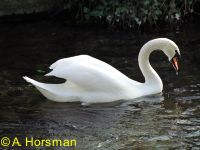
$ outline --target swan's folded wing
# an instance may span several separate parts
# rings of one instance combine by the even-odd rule
[[[94,90],[105,91],[103,90],[117,91],[122,90],[126,85],[127,87],[127,80],[131,80],[128,78],[120,72],[108,64],[105,63],[99,60],[89,56],[78,56],[65,59],[62,59],[53,64],[50,68],[54,69],[49,73],[46,75],[52,76],[50,75],[54,76],[68,80],[73,83],[86,90]],[[140,83],[135,81],[135,85],[136,84]]]
[[[74,62],[79,62],[80,61],[84,63],[87,63],[85,62],[89,63],[90,62],[91,63],[95,61],[92,59],[96,59],[92,57],[87,55],[79,55],[77,56],[71,57],[60,59],[58,60],[49,67],[51,69],[53,69],[63,64],[68,66],[70,64]]]

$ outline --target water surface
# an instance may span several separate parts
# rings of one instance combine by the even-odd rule
[[[149,149],[199,149],[200,145],[200,82],[199,77],[200,72],[192,62],[189,51],[200,46],[190,44],[199,37],[197,28],[188,29],[188,31],[166,31],[169,29],[163,29],[165,31],[145,34],[140,32],[130,33],[126,33],[74,27],[67,27],[64,25],[46,22],[31,24],[1,25],[0,46],[0,64],[1,69],[0,82],[0,130],[1,136],[5,136],[12,137],[17,136],[23,140],[25,136],[43,139],[77,139],[77,149],[106,150]],[[98,104],[87,106],[83,106],[79,103],[58,103],[52,102],[43,97],[34,87],[22,80],[22,75],[27,75],[39,81],[56,83],[64,81],[61,79],[42,77],[48,71],[48,66],[56,60],[65,57],[81,54],[88,54],[98,58],[112,65],[134,80],[143,82],[144,80],[138,67],[137,57],[140,47],[147,41],[156,37],[167,37],[173,39],[180,47],[182,54],[181,69],[177,77],[171,65],[163,54],[159,52],[151,54],[151,64],[157,71],[163,80],[164,86],[163,93],[136,99],[129,101],[119,101],[111,103]],[[60,150],[67,148],[62,147],[50,148]],[[23,149],[36,149],[28,147]],[[38,149],[47,149],[42,147]]]

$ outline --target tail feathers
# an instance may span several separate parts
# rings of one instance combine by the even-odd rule
[[[56,95],[52,93],[50,89],[49,89],[47,84],[43,83],[41,83],[30,78],[26,76],[23,76],[23,79],[32,84],[47,98],[52,100],[55,99]]]
[[[26,76],[23,76],[23,79],[30,83],[31,83],[38,82]]]
[[[32,84],[37,88],[41,88],[45,90],[49,90],[47,85],[44,83],[39,82],[32,79],[26,76],[23,76],[23,79]]]
[[[23,79],[32,84],[48,99],[53,100],[51,101],[62,102],[67,102],[78,101],[78,97],[74,94],[72,94],[73,92],[72,93],[74,86],[73,84],[70,85],[69,83],[69,87],[68,90],[64,90],[66,89],[65,83],[63,84],[48,84],[39,82],[32,79],[26,76],[23,76]]]

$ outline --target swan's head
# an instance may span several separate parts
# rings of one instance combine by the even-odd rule
[[[178,62],[180,58],[180,52],[178,47],[172,40],[165,38],[157,38],[159,39],[155,39],[156,45],[157,47],[158,45],[158,49],[162,50],[168,58],[168,59],[172,64],[176,72],[178,72],[179,69]]]
[[[179,68],[179,64],[178,63],[180,59],[180,52],[178,47],[173,41],[168,39],[164,39],[165,42],[166,40],[166,47],[164,47],[163,51],[167,56],[169,60],[172,64],[176,72],[178,72]]]

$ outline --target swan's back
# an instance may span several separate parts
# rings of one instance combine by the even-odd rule
[[[139,84],[141,83],[132,80],[127,77],[119,71],[113,67],[106,63],[102,61],[87,55],[80,55],[78,56],[61,59],[57,61],[49,67],[51,68],[49,69],[54,69],[47,75],[51,75],[68,80],[78,86],[84,90],[89,91],[97,91],[102,92],[106,91],[113,92],[118,92],[123,90],[128,87],[127,84]]]

